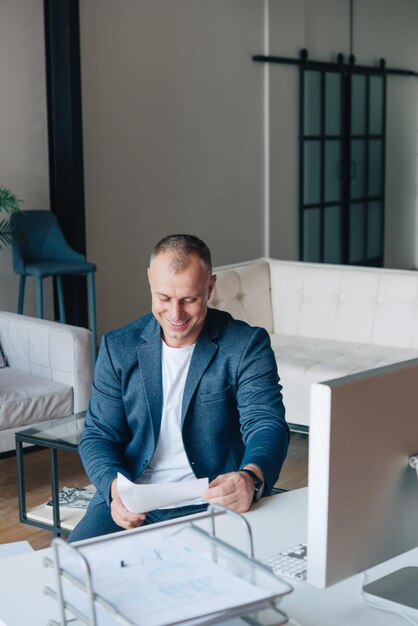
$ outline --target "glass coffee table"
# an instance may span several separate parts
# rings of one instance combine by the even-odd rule
[[[69,452],[78,452],[78,446],[84,427],[85,412],[43,422],[27,429],[22,430],[16,433],[16,451],[19,509],[19,516],[20,522],[24,523],[53,532],[54,536],[58,536],[69,533],[83,516],[86,509],[74,509],[66,508],[60,511],[59,500],[58,459],[57,451],[61,450]],[[26,491],[23,446],[24,442],[43,448],[49,448],[50,475],[52,506],[40,505],[28,511],[26,507]]]

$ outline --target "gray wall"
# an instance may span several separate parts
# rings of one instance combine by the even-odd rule
[[[385,263],[387,267],[418,268],[418,209],[416,192],[417,172],[417,127],[418,97],[417,79],[389,76],[387,86],[386,206]],[[271,119],[270,124],[271,160],[270,251],[273,258],[298,259],[298,70],[288,66],[270,66]],[[312,60],[334,61],[340,51],[347,57],[350,53],[349,2],[344,0],[270,0],[270,51],[273,55],[295,57],[302,48],[306,48]],[[418,0],[364,0],[354,3],[353,50],[357,64],[374,65],[383,56],[390,68],[418,69]]]
[[[221,264],[263,256],[263,215],[262,70],[251,61],[251,56],[263,46],[263,3],[257,0],[105,0],[81,1],[81,45],[88,256],[97,263],[98,332],[126,323],[150,309],[146,270],[151,246],[164,235],[174,232],[190,232],[202,237],[211,248],[216,263]]]
[[[148,310],[149,300],[145,271],[150,247],[160,237],[172,231],[194,232],[209,242],[217,265],[261,256],[266,251],[279,258],[297,259],[297,203],[298,71],[289,66],[269,66],[268,73],[251,56],[264,51],[264,8],[269,7],[270,53],[294,57],[306,46],[311,58],[327,60],[349,52],[349,0],[93,0],[80,0],[84,141],[88,256],[98,264],[97,291],[99,333],[120,325]],[[49,208],[43,16],[43,0],[1,0],[0,11],[0,183],[12,188],[25,201],[24,208]],[[386,266],[418,267],[417,144],[418,87],[416,79],[388,78],[387,170],[386,175]],[[362,0],[354,3],[354,52],[359,63],[374,63],[383,55],[391,67],[418,68],[418,0]],[[11,270],[10,249],[0,253],[0,309],[15,310],[18,280]],[[270,150],[270,187],[265,189],[263,133],[265,123],[269,124]],[[264,78],[268,74],[270,117],[264,120]],[[270,195],[270,226],[264,238],[265,199]],[[26,312],[34,315],[34,289],[30,284]],[[51,291],[47,288],[47,316],[51,316]]]
[[[298,71],[294,67],[275,65],[263,72],[263,66],[251,62],[251,55],[264,51],[263,25],[265,5],[269,10],[270,54],[294,57],[305,47],[313,59],[334,60],[339,52],[349,55],[349,0],[206,0],[81,0],[81,31],[88,254],[98,264],[97,289],[100,332],[121,324],[148,310],[149,300],[145,271],[150,247],[159,237],[174,231],[194,232],[204,238],[213,249],[215,265],[258,257],[266,252],[278,258],[298,259]],[[388,86],[385,264],[396,267],[417,267],[416,157],[417,101],[416,79],[388,78]],[[383,55],[391,67],[416,68],[418,56],[418,0],[365,0],[354,4],[354,52],[358,63],[373,64]],[[270,187],[264,190],[263,153],[264,122],[270,139]],[[270,117],[263,120],[266,73],[268,77]],[[270,197],[267,242],[264,237],[265,199]]]
[[[418,268],[417,247],[418,241],[414,235],[417,219],[416,176],[416,130],[418,126],[418,100],[417,79],[389,76],[387,82],[386,206],[385,211],[385,263],[386,267]],[[359,63],[373,62],[383,55],[389,67],[413,69],[418,72],[418,0],[367,0],[367,2],[356,2],[354,33],[354,43],[355,53]]]
[[[23,209],[45,208],[49,210],[49,188],[46,98],[43,11],[43,0],[1,0],[0,13],[0,185],[11,188],[23,202]],[[0,254],[0,310],[16,311],[18,288],[18,277],[12,272],[11,248],[5,248]],[[34,282],[28,280],[27,292],[25,300],[25,314],[36,315]],[[50,281],[45,282],[45,316],[52,318],[52,292]]]

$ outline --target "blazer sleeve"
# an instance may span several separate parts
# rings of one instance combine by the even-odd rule
[[[270,494],[286,456],[289,442],[289,428],[285,420],[285,411],[274,352],[271,347],[269,335],[265,329],[257,328],[252,334],[244,350],[238,367],[237,396],[236,396],[245,451],[241,466],[252,463],[260,467],[264,475],[266,485],[265,494]]]
[[[106,336],[102,340],[95,369],[92,392],[86,416],[85,427],[79,446],[79,452],[85,469],[91,481],[97,488],[103,499],[110,505],[110,486],[119,471],[131,480],[132,478],[127,471],[123,453],[127,443],[128,437],[127,421],[121,391],[121,383],[113,365]]]

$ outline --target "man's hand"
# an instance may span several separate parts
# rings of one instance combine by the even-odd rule
[[[229,472],[231,473],[222,474],[216,477],[209,485],[208,489],[203,492],[202,496],[209,504],[216,503],[229,508],[239,513],[243,513],[249,510],[252,502],[254,491],[254,482],[251,477],[244,473],[238,472]]]
[[[146,518],[146,513],[132,513],[126,509],[117,491],[117,479],[114,479],[111,485],[111,516],[114,522],[119,526],[125,529],[132,529],[141,526]]]

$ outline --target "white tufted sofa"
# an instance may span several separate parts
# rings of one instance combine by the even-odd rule
[[[270,334],[282,382],[287,419],[294,430],[306,430],[309,424],[310,385],[314,383],[418,357],[418,272],[411,271],[318,264],[263,259],[214,269],[218,279],[209,306],[226,310],[236,318],[266,328]]]
[[[86,410],[91,389],[92,374],[91,357],[91,336],[88,330],[59,323],[6,312],[0,312],[0,343],[1,349],[7,360],[7,367],[0,368],[0,452],[4,452],[15,448],[14,435],[16,431],[46,420]]]

